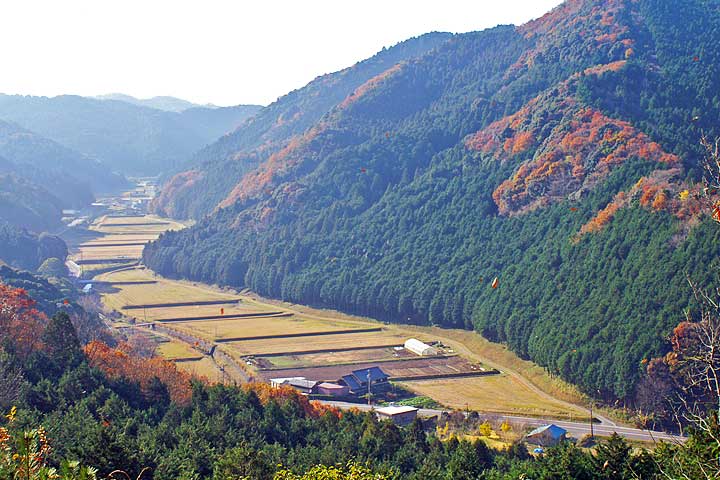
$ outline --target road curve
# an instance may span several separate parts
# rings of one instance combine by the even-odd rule
[[[615,433],[626,439],[631,440],[649,442],[657,442],[662,441],[670,443],[684,443],[687,439],[686,437],[669,434],[662,432],[604,424],[593,424],[594,435],[603,436],[609,436]],[[522,423],[530,427],[536,427],[552,423],[567,430],[571,437],[580,438],[590,434],[590,425],[586,423],[574,422],[559,420],[517,416],[496,414],[482,414],[490,418],[512,422]],[[320,401],[321,403],[343,409],[355,408],[364,411],[371,411],[374,407],[368,405],[334,401]],[[432,409],[419,409],[419,415],[426,417],[438,416],[447,411]]]

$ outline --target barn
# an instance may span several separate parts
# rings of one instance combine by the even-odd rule
[[[542,426],[537,428],[526,435],[526,442],[544,447],[556,445],[567,439],[566,438],[567,430],[553,424]]]
[[[418,340],[413,338],[409,338],[404,344],[405,349],[416,354],[420,356],[433,356],[439,354],[437,349]]]
[[[413,422],[417,416],[418,410],[417,408],[408,406],[389,406],[387,407],[379,408],[375,410],[376,414],[379,419],[387,419],[398,425],[407,425]]]
[[[319,395],[323,395],[337,397],[345,396],[349,394],[350,388],[347,386],[339,385],[334,383],[324,382],[316,385],[314,392]]]

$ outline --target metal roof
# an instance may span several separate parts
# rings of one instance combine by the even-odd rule
[[[568,432],[566,430],[554,424],[549,425],[541,426],[530,432],[527,436],[532,436],[543,432],[547,430],[553,438],[560,438]]]
[[[380,414],[390,416],[412,412],[416,412],[420,409],[414,407],[408,406],[387,406],[389,407],[384,407],[376,409],[376,412]]]
[[[375,382],[379,380],[385,380],[390,377],[378,367],[376,366],[365,369],[356,370],[351,373],[355,378],[363,383],[367,383],[368,377],[369,374],[370,382]]]
[[[348,385],[352,391],[356,391],[362,388],[361,386],[352,375],[346,375],[342,377],[342,381],[346,382],[347,387]]]

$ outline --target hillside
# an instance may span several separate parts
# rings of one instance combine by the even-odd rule
[[[168,112],[115,100],[103,100],[67,95],[50,98],[0,94],[0,119],[14,122],[31,131],[97,159],[110,170],[133,175],[154,175],[180,165],[190,157],[192,153],[226,133],[233,130],[256,112],[259,107],[253,106],[226,107],[221,109],[193,108],[180,112]]]
[[[6,222],[20,229],[27,229],[37,232],[52,230],[61,226],[62,210],[60,206],[62,202],[54,195],[45,189],[23,178],[18,177],[12,174],[0,174],[0,221]]]
[[[245,174],[270,157],[297,141],[326,114],[367,81],[397,64],[421,56],[449,39],[451,34],[441,33],[432,33],[405,41],[341,71],[319,77],[302,88],[291,92],[261,110],[252,119],[230,134],[226,135],[197,153],[185,168],[168,181],[161,195],[154,204],[155,212],[173,215],[180,218],[198,218],[210,212],[226,197]]]
[[[56,236],[45,233],[38,235],[13,225],[0,218],[0,259],[3,263],[15,268],[26,270],[36,270],[47,258],[58,258],[64,262],[67,256],[67,247],[63,240]]]
[[[603,399],[632,402],[636,383],[648,359],[668,350],[666,338],[693,300],[684,275],[708,283],[719,233],[699,214],[700,136],[720,137],[716,120],[720,111],[717,49],[720,21],[717,2],[686,0],[671,5],[659,0],[569,0],[545,16],[520,27],[507,26],[455,36],[418,58],[391,66],[358,88],[279,150],[252,149],[257,137],[242,129],[205,150],[221,152],[230,138],[253,167],[237,183],[217,182],[203,167],[183,174],[168,185],[159,209],[178,216],[197,216],[219,209],[186,231],[169,233],[145,250],[144,261],[160,273],[250,288],[266,295],[369,315],[389,321],[473,328]],[[200,199],[196,201],[175,193],[183,189]],[[497,290],[489,285],[497,276]]]
[[[0,120],[0,155],[7,161],[2,173],[12,173],[27,180],[48,191],[56,198],[55,204],[56,208],[78,208],[93,202],[95,194],[120,190],[128,185],[127,180],[120,175],[114,173],[106,166],[88,157],[12,123]],[[60,221],[57,216],[53,221]]]

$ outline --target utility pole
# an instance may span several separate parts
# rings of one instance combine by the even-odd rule
[[[368,370],[367,374],[368,392],[368,405],[371,405],[371,373],[369,369]]]
[[[590,425],[590,434],[591,438],[594,438],[593,416],[593,403],[591,400],[590,405],[590,419],[589,417]]]

